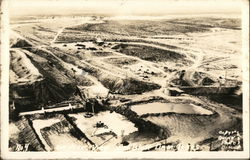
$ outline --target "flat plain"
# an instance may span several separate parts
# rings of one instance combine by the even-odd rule
[[[205,151],[226,150],[218,139],[219,131],[238,131],[242,138],[242,109],[241,26],[241,18],[202,17],[155,19],[115,19],[111,17],[59,16],[39,16],[35,17],[16,17],[11,20],[10,45],[10,129],[9,150],[15,151],[17,143],[22,144],[29,143],[29,151],[164,151],[175,151],[180,150],[180,146],[191,146],[186,150],[193,151]],[[242,147],[235,148],[231,150],[242,150]],[[242,145],[241,137],[238,147]]]

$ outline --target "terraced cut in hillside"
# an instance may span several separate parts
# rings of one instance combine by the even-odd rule
[[[149,20],[125,20],[108,17],[99,18],[83,17],[48,17],[41,20],[39,16],[11,20],[10,49],[10,88],[9,92],[10,130],[9,149],[17,152],[17,144],[24,145],[28,143],[27,151],[156,151],[179,150],[175,145],[186,146],[200,146],[193,149],[195,151],[230,150],[217,143],[220,131],[237,131],[240,139],[239,143],[233,150],[242,150],[242,92],[241,43],[241,23],[239,18],[216,18],[202,17]],[[229,101],[224,97],[235,97]]]

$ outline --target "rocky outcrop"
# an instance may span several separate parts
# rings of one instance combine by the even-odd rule
[[[10,101],[14,101],[16,106],[16,110],[21,111],[26,111],[30,110],[41,109],[40,105],[41,106],[42,106],[50,104],[58,103],[62,101],[68,100],[74,93],[76,89],[74,85],[70,84],[64,84],[63,86],[56,83],[52,81],[48,80],[44,80],[35,82],[31,84],[21,84],[23,85],[14,84],[10,85]]]
[[[23,39],[19,39],[19,38],[14,42],[13,43],[11,46],[11,48],[18,48],[31,47],[32,46],[31,43],[30,43],[27,41]]]

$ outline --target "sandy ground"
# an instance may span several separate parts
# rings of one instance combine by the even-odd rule
[[[105,150],[103,151],[110,150],[114,150],[115,148],[119,149],[115,146],[122,141],[122,136],[128,135],[138,130],[135,128],[133,123],[129,122],[125,117],[114,112],[112,113],[105,111],[106,112],[101,112],[96,115],[92,116],[94,117],[86,118],[84,117],[84,113],[74,114],[69,114],[70,117],[75,117],[76,121],[75,122],[82,132],[86,134],[86,136],[90,139],[98,146],[100,150]],[[103,133],[107,133],[110,131],[114,132],[117,136],[117,138],[114,137],[110,135],[108,136],[104,136],[103,135],[104,139],[96,135],[99,135]],[[93,126],[100,121],[105,124],[109,128],[94,128]]]
[[[235,125],[240,125],[238,121],[236,119],[241,117],[241,113],[233,109],[221,104],[216,103],[212,103],[208,101],[205,99],[203,99],[202,103],[210,105],[206,106],[215,111],[219,114],[219,116],[215,118],[209,118],[197,117],[193,116],[191,117],[175,115],[171,116],[159,116],[161,117],[152,116],[145,118],[148,120],[163,127],[166,127],[171,131],[172,135],[166,140],[169,142],[174,142],[179,141],[184,144],[182,145],[187,145],[188,143],[193,144],[194,144],[205,139],[218,136],[218,132],[221,130],[226,130],[232,126]]]
[[[71,136],[68,134],[62,134],[58,135],[54,134],[50,134],[52,135],[49,135],[49,138],[54,147],[54,151],[64,152],[62,151],[70,152],[85,151],[89,150],[88,149],[87,145],[83,145],[83,143],[75,138]]]
[[[123,116],[114,112],[112,113],[108,112],[110,111],[104,111],[106,112],[101,112],[96,115],[92,116],[94,117],[86,118],[85,119],[84,114],[81,113],[77,114],[69,114],[69,116],[77,118],[76,122],[80,129],[85,133],[87,131],[88,133],[88,129],[93,129],[93,125],[100,121],[107,125],[109,129],[113,131],[119,136],[121,136],[121,130],[125,130],[124,131],[123,135],[127,135],[138,130],[135,128],[133,123],[130,122]],[[91,123],[91,124],[88,123],[92,122]]]
[[[12,49],[11,58],[12,56],[11,66],[10,83],[18,82],[22,82],[33,83],[33,82],[41,80],[43,76],[42,75],[38,70],[32,63],[29,58],[25,55],[25,53],[17,49]]]
[[[51,149],[47,143],[42,136],[41,132],[39,131],[42,129],[46,127],[48,127],[58,122],[60,122],[60,119],[44,119],[46,120],[36,119],[38,120],[33,120],[33,126],[36,132],[44,145],[45,145],[45,149],[48,151],[52,150]]]

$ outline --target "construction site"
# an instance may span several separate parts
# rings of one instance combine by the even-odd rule
[[[109,17],[96,18],[84,16],[64,17],[59,16],[35,17],[11,18],[10,47],[10,63],[9,122],[10,126],[9,145],[9,151],[96,151],[211,151],[242,151],[242,87],[241,48],[241,22],[239,18],[214,18],[208,17],[135,20],[113,19]],[[218,138],[220,131],[237,131],[240,139],[233,149],[225,147]]]

